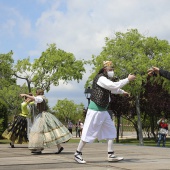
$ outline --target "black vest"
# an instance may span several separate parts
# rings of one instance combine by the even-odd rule
[[[104,108],[108,108],[107,107],[109,103],[109,101],[110,91],[101,87],[97,84],[98,79],[102,76],[103,76],[107,77],[102,73],[97,75],[96,76],[94,79],[92,87],[92,91],[90,99],[98,105]]]
[[[43,96],[42,95],[43,101],[41,103],[37,103],[37,108],[39,113],[42,113],[43,111],[47,111],[47,109],[46,98]]]

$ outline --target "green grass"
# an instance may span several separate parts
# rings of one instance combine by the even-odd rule
[[[121,139],[120,138],[119,143],[124,144],[139,145],[139,140],[135,139]],[[154,138],[147,139],[149,138],[145,138],[143,139],[144,145],[145,146],[157,146],[157,140],[156,142]],[[170,139],[168,136],[166,139],[166,147],[170,147]],[[162,143],[159,145],[162,146]]]
[[[134,139],[119,139],[119,144],[123,144],[134,145],[139,145],[139,141],[138,140],[133,138]],[[153,138],[147,139],[149,138],[145,138],[143,139],[144,143],[144,146],[156,146],[157,144],[157,143]],[[79,143],[80,139],[81,138],[73,138],[69,140],[68,143]],[[0,139],[0,144],[9,144],[10,141],[6,139]],[[170,137],[167,137],[166,142],[166,147],[170,147]],[[106,140],[103,140],[99,142],[106,143]],[[98,143],[97,139],[96,141],[95,139],[94,143]],[[162,142],[161,145],[162,147]]]
[[[0,144],[9,144],[11,142],[9,140],[5,139],[0,139]]]

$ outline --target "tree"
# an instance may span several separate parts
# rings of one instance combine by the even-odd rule
[[[63,122],[67,123],[68,121],[69,120],[70,120],[75,123],[80,119],[83,120],[84,118],[84,106],[81,102],[81,104],[75,104],[74,101],[65,99],[63,100],[58,100],[58,101],[54,107],[53,106],[53,110],[57,118]]]
[[[0,103],[2,103],[5,107],[6,105],[8,112],[7,111],[8,115],[12,112],[15,114],[20,110],[20,106],[21,98],[19,98],[19,94],[24,91],[25,91],[25,86],[21,87],[17,85],[16,84],[16,79],[12,76],[13,74],[13,64],[14,60],[12,58],[13,53],[12,51],[6,54],[0,54],[0,77],[1,75],[0,84]]]
[[[6,54],[0,54],[0,128],[0,134],[4,131],[7,126],[8,118],[8,117],[15,107],[16,108],[18,105],[19,104],[15,105],[16,104],[18,100],[15,99],[18,97],[18,96],[13,93],[12,90],[13,89],[17,87],[16,84],[16,78],[15,80],[12,76],[12,68],[13,62],[14,62],[12,58],[13,53],[12,51]],[[19,86],[18,88],[20,89]]]
[[[120,124],[120,120],[122,115],[126,114],[127,111],[128,113],[130,105],[128,101],[128,97],[125,97],[121,95],[117,95],[113,94],[111,96],[111,102],[109,104],[109,109],[113,111],[114,114],[117,119],[117,133],[116,142],[119,143],[119,138]]]
[[[170,67],[169,61],[170,55],[169,56],[170,48],[168,41],[164,40],[159,40],[155,37],[146,37],[140,34],[137,29],[130,29],[126,33],[116,32],[114,38],[110,39],[111,38],[106,38],[106,44],[99,56],[93,56],[92,62],[94,65],[93,72],[86,83],[91,83],[91,81],[102,66],[102,62],[105,60],[111,60],[114,65],[117,78],[121,79],[126,77],[130,73],[136,74],[136,80],[132,82],[124,87],[125,90],[130,92],[135,99],[135,103],[136,113],[138,117],[138,125],[139,141],[142,146],[143,144],[142,128],[141,119],[140,103],[141,95],[145,90],[144,86],[147,82],[147,75],[146,71],[153,65]],[[170,90],[169,82],[165,80],[163,86]]]
[[[0,89],[1,89],[6,86],[10,86],[10,85],[15,83],[16,81],[12,76],[12,67],[14,60],[13,62],[12,56],[13,52],[12,51],[6,54],[0,54]]]
[[[155,80],[154,84],[149,80],[152,78],[148,77],[148,82],[145,86],[145,92],[140,96],[142,97],[141,104],[141,111],[145,113],[145,115],[149,120],[149,124],[148,128],[152,129],[151,130],[151,133],[154,137],[156,141],[157,135],[155,132],[157,129],[157,121],[163,116],[167,118],[169,118],[169,112],[170,108],[169,104],[170,100],[170,95],[167,90],[166,90],[162,87],[162,83],[158,84],[156,80]],[[149,135],[148,136],[149,138]]]
[[[57,48],[55,44],[50,44],[46,51],[42,52],[41,56],[37,59],[35,59],[33,63],[30,63],[29,58],[24,59],[22,60],[18,60],[17,64],[15,65],[14,74],[17,78],[22,79],[24,79],[27,83],[28,87],[28,91],[31,92],[31,83],[35,87],[39,87],[47,91],[47,93],[50,89],[50,85],[52,84],[56,86],[58,86],[61,80],[65,83],[72,80],[77,80],[78,82],[82,79],[82,75],[85,71],[84,66],[84,62],[80,60],[76,60],[76,59],[72,53],[69,53]]]
[[[0,104],[0,138],[1,136],[8,124],[7,125],[8,122],[7,109],[6,105],[5,105],[1,103]]]
[[[8,113],[9,115],[12,111],[13,114],[18,114],[19,111],[21,111],[21,105],[22,99],[19,95],[22,93],[26,93],[27,89],[27,87],[25,85],[21,86],[17,85],[13,84],[15,85],[11,85],[8,87],[4,87],[1,91],[0,89],[0,94],[1,102],[5,105],[6,105],[8,109]]]

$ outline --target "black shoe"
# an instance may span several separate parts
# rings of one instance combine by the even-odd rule
[[[62,146],[58,151],[59,152],[54,153],[56,154],[60,154],[64,149]]]
[[[14,145],[13,145],[10,143],[11,148],[15,148]]]
[[[31,153],[33,154],[37,154],[38,155],[43,153],[40,151],[33,151]]]

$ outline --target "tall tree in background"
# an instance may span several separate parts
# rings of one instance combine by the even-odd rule
[[[21,99],[19,96],[20,93],[26,92],[26,87],[24,84],[23,87],[16,85],[16,78],[14,78],[13,73],[13,62],[14,62],[12,58],[13,53],[12,51],[6,54],[0,54],[0,77],[1,75],[0,84],[0,100],[3,104],[7,106],[8,110],[8,113],[12,112],[11,111],[15,112],[15,115],[20,109],[20,105]]]
[[[43,52],[40,58],[36,59],[31,63],[29,58],[17,61],[17,64],[13,64],[14,62],[12,58],[13,53],[12,51],[6,54],[0,54],[0,78],[1,76],[0,85],[0,101],[3,105],[7,107],[7,111],[8,117],[12,113],[13,115],[18,114],[20,108],[20,104],[22,100],[19,96],[20,93],[34,92],[35,88],[40,87],[48,92],[52,84],[56,86],[60,83],[66,83],[72,80],[76,80],[79,82],[82,78],[83,73],[85,72],[84,65],[85,61],[77,60],[72,53],[69,53],[57,48],[55,44],[51,44],[47,50]],[[24,80],[25,82],[22,87],[17,85],[16,84],[16,78]]]
[[[31,84],[35,87],[39,87],[47,91],[47,93],[50,89],[50,85],[58,86],[61,80],[63,84],[64,83],[67,83],[69,81],[76,80],[79,82],[82,78],[82,76],[85,71],[84,66],[84,62],[81,60],[76,60],[76,59],[72,53],[69,53],[57,48],[55,44],[50,44],[48,49],[44,52],[42,52],[41,56],[37,59],[35,59],[33,63],[30,63],[29,58],[21,60],[18,60],[17,64],[15,66],[14,74],[17,78],[22,79],[24,79],[27,83],[28,87],[28,91],[31,92]]]
[[[63,123],[67,123],[68,121],[69,120],[70,120],[75,123],[80,119],[83,120],[84,118],[84,105],[82,104],[75,104],[74,101],[66,99],[62,100],[58,100],[58,102],[56,104],[53,108],[53,110],[57,118],[59,118]]]
[[[10,86],[16,87],[16,81],[12,76],[12,67],[14,60],[13,62],[12,55],[13,55],[12,51],[6,54],[0,54],[0,137],[3,130],[7,127],[8,117],[8,116],[11,112],[14,107],[14,104],[11,98],[13,94],[13,92],[8,90],[12,87]],[[16,102],[16,97],[15,100]],[[8,94],[8,98],[7,96]]]
[[[138,119],[138,125],[139,141],[140,145],[143,145],[143,141],[141,117],[140,104],[141,95],[145,90],[144,86],[147,82],[147,70],[153,65],[160,67],[162,66],[168,68],[170,67],[170,46],[167,40],[159,40],[155,37],[146,37],[142,35],[136,29],[132,29],[124,33],[120,32],[116,32],[114,38],[106,38],[106,44],[99,56],[93,56],[92,62],[94,65],[93,72],[86,84],[90,84],[92,80],[98,71],[102,66],[102,62],[105,60],[110,60],[113,62],[115,69],[115,75],[120,79],[127,77],[128,73],[136,74],[136,80],[125,86],[125,90],[130,92],[133,97],[134,95],[135,101],[135,108]],[[168,89],[169,82],[166,79],[162,85]]]
[[[13,84],[17,81],[12,77],[12,73],[13,69],[12,71],[13,62],[14,62],[12,58],[13,53],[12,51],[6,54],[0,54],[0,89],[4,88],[2,87],[10,86],[10,84]]]

